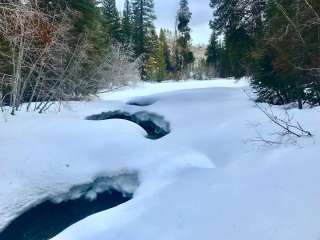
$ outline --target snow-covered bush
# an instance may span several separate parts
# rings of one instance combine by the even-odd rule
[[[141,79],[139,69],[141,63],[140,58],[134,59],[133,53],[129,48],[117,43],[112,45],[109,53],[105,58],[101,65],[97,67],[95,74],[92,78],[98,81],[98,85],[100,89],[104,89],[108,91],[113,90],[126,85],[133,84],[137,82]]]

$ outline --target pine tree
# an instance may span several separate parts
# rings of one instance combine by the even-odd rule
[[[102,0],[103,16],[104,14],[106,24],[109,29],[110,33],[110,36],[113,41],[121,42],[121,25],[120,20],[119,13],[117,9],[115,0]]]
[[[153,23],[156,18],[154,11],[154,4],[153,0],[133,0],[132,4],[133,14],[133,46],[136,57],[142,57],[143,63],[141,67],[141,75],[142,79],[146,79],[146,71],[144,65],[148,60],[155,46],[152,46],[152,42],[150,36],[152,36],[152,31],[155,31],[154,23]]]
[[[260,101],[265,101],[276,104],[286,104],[295,101],[298,103],[299,108],[303,108],[303,102],[307,102],[311,104],[319,104],[320,100],[320,91],[319,84],[320,76],[317,70],[312,71],[311,69],[318,69],[318,61],[320,54],[319,44],[320,40],[319,32],[320,28],[319,14],[320,10],[320,4],[315,1],[308,2],[297,0],[283,0],[281,1],[269,2],[266,14],[266,23],[265,38],[269,41],[262,41],[254,53],[256,62],[254,70],[252,85],[257,90]]]
[[[159,71],[158,76],[158,80],[161,81],[165,80],[168,67],[167,64],[168,60],[168,47],[165,33],[163,29],[160,30],[159,43],[159,60],[158,67]]]
[[[207,66],[210,70],[210,75],[214,75],[212,77],[216,76],[220,74],[219,63],[221,59],[220,58],[219,53],[220,51],[217,39],[217,34],[213,31],[210,38],[209,45],[207,46],[206,53],[206,64]]]
[[[178,37],[177,41],[178,61],[177,59],[178,65],[177,67],[178,71],[184,70],[182,69],[186,67],[186,66],[194,61],[193,53],[190,51],[191,37],[191,30],[189,26],[189,24],[191,20],[192,14],[189,8],[188,1],[189,0],[180,0],[179,6],[180,6],[178,11],[177,14],[177,23]]]
[[[255,47],[258,40],[262,37],[263,27],[263,17],[265,6],[265,0],[211,0],[210,5],[214,10],[214,17],[210,24],[212,30],[219,34],[223,34],[225,38],[225,44],[226,52],[229,56],[230,67],[229,74],[236,77],[241,77],[249,74],[249,68],[252,61],[250,54]]]
[[[218,62],[218,49],[217,34],[214,32],[213,32],[210,38],[209,44],[206,51],[206,61],[208,65],[211,65],[216,66]]]
[[[94,0],[70,0],[69,7],[72,11],[78,13],[72,15],[72,23],[73,27],[71,33],[70,45],[75,49],[78,47],[77,44],[82,41],[86,42],[87,47],[85,50],[86,58],[88,58],[84,62],[82,67],[79,71],[81,76],[87,78],[89,72],[95,69],[103,60],[109,51],[110,43],[109,39],[111,38],[109,30],[106,26],[105,21],[101,12],[101,8],[97,6],[97,2]],[[87,92],[95,91],[95,89],[86,89]]]
[[[159,75],[160,71],[159,67],[160,59],[160,47],[159,40],[157,34],[155,30],[152,30],[149,35],[148,38],[148,49],[149,53],[148,58],[145,65],[146,77],[147,80],[154,80],[158,81],[161,80]]]
[[[173,59],[174,56],[172,54],[173,46],[169,46],[169,42],[171,41],[171,45],[173,42],[171,38],[173,37],[173,36],[171,31],[166,29],[163,30],[164,34],[164,55],[166,68],[166,72],[168,73],[172,73],[174,72]]]
[[[131,45],[132,41],[133,28],[132,23],[132,9],[131,4],[129,0],[125,0],[123,13],[123,17],[121,22],[122,24],[121,30],[122,32],[122,42],[127,46]]]
[[[187,46],[188,41],[192,40],[191,39],[191,35],[190,34],[191,30],[189,26],[189,24],[191,20],[192,14],[190,11],[188,3],[188,0],[180,0],[179,7],[180,5],[180,7],[177,14],[177,27],[179,32],[184,39],[186,41],[182,42],[187,45],[184,46]]]

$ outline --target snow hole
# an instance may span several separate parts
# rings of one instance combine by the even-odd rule
[[[141,98],[137,98],[133,99],[128,102],[127,101],[127,105],[143,107],[148,106],[150,106],[156,103],[158,99],[153,97],[145,97]]]
[[[88,120],[100,121],[104,120],[117,119],[126,120],[135,123],[144,129],[147,133],[147,138],[155,140],[159,139],[169,134],[171,130],[170,129],[170,123],[164,119],[165,118],[155,113],[151,113],[144,111],[138,112],[133,114],[131,113],[120,111],[112,111],[110,112],[104,112],[100,114],[90,116],[85,119]]]

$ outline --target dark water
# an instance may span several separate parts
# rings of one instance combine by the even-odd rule
[[[148,98],[134,99],[128,102],[127,101],[127,105],[136,106],[143,107],[150,106],[156,103],[157,101],[158,100],[154,98],[150,98],[150,97]]]
[[[169,134],[171,130],[170,129],[170,123],[161,116],[154,113],[150,113],[145,111],[138,112],[133,114],[127,112],[117,111],[112,111],[110,112],[105,112],[87,117],[86,120],[99,121],[105,120],[116,119],[126,120],[134,123],[138,125],[144,129],[148,133],[147,138],[155,140],[159,139]]]
[[[131,199],[133,196],[125,196],[119,192],[114,190],[98,194],[96,199],[91,201],[84,197],[76,200],[71,200],[57,204],[48,200],[38,205],[27,211],[13,221],[0,235],[0,240],[47,240],[57,235],[75,223],[91,215],[114,207]]]

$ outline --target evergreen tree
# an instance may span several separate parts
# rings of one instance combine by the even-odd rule
[[[127,46],[129,46],[132,42],[132,36],[133,32],[132,25],[132,9],[131,4],[129,0],[125,0],[123,13],[122,24],[122,29],[121,27],[122,35],[122,42]]]
[[[224,77],[230,77],[230,68],[232,67],[230,63],[230,58],[223,41],[219,42],[218,43],[217,34],[213,32],[210,39],[209,44],[206,51],[206,64],[209,69],[209,77],[217,77],[215,76]]]
[[[158,67],[159,71],[158,76],[158,80],[161,81],[165,80],[166,76],[166,73],[168,68],[167,64],[168,60],[168,47],[165,33],[163,29],[160,30],[159,43],[159,58]]]
[[[167,73],[172,73],[174,70],[173,62],[173,58],[171,50],[173,50],[169,46],[169,41],[173,41],[170,39],[172,36],[172,32],[171,34],[170,30],[164,29],[163,32],[164,36],[163,37],[164,51],[164,55],[166,70]]]
[[[225,49],[229,59],[230,67],[229,74],[236,77],[241,77],[249,74],[249,68],[252,61],[250,53],[255,47],[258,40],[262,37],[263,29],[263,17],[266,0],[211,0],[210,5],[214,10],[214,17],[210,24],[211,28],[218,34],[223,34],[225,38]]]
[[[149,33],[148,40],[148,52],[149,52],[145,67],[146,75],[146,79],[149,80],[153,80],[160,81],[159,76],[160,68],[159,70],[160,56],[160,47],[159,40],[157,34],[155,30],[153,30]]]
[[[216,68],[217,66],[218,60],[219,62],[218,47],[217,36],[215,32],[213,32],[210,38],[209,44],[206,51],[206,61],[207,65],[212,66]]]
[[[152,36],[152,32],[155,31],[154,23],[153,23],[156,18],[154,11],[154,4],[153,0],[133,0],[132,4],[133,14],[133,46],[136,57],[142,56],[142,61],[143,63],[141,67],[141,75],[142,79],[146,79],[146,72],[144,64],[147,62],[150,56],[153,52],[154,46],[152,46],[152,39],[149,37]]]
[[[193,53],[190,51],[191,37],[191,30],[189,26],[189,24],[191,20],[192,13],[190,11],[188,4],[188,0],[180,0],[179,6],[180,6],[178,11],[177,14],[177,29],[179,33],[178,35],[177,44],[178,57],[177,61],[178,65],[177,67],[178,71],[184,70],[182,69],[186,67],[186,66],[194,61]]]
[[[118,42],[121,42],[121,24],[118,10],[117,9],[115,0],[102,0],[103,14],[104,15],[106,24],[109,29],[111,39]]]
[[[320,40],[319,32],[320,26],[318,15],[320,11],[320,4],[315,1],[310,2],[310,5],[303,1],[297,0],[291,1],[283,0],[275,2],[268,2],[268,10],[266,13],[266,24],[265,38],[269,41],[262,41],[254,53],[256,62],[254,70],[253,87],[258,91],[259,100],[266,101],[277,104],[284,104],[296,101],[301,109],[304,101],[314,105],[320,102],[319,74],[309,69],[317,69],[320,52],[319,46]]]
[[[165,30],[161,29],[160,30],[159,38],[155,31],[156,30],[151,31],[150,41],[150,45],[153,49],[151,55],[150,55],[146,66],[148,79],[151,80],[161,81],[165,80],[167,76],[170,71],[171,65],[171,57],[170,50],[168,46],[166,34]]]
[[[94,0],[69,0],[68,4],[71,9],[78,13],[77,15],[73,17],[73,23],[74,27],[73,32],[76,33],[83,33],[89,31],[95,27],[96,26],[94,26],[98,19],[100,14],[98,9],[96,5],[96,1]]]
[[[87,48],[85,49],[86,59],[83,64],[81,71],[80,69],[81,75],[85,78],[89,78],[88,73],[96,68],[102,62],[109,50],[110,44],[110,33],[105,23],[101,9],[97,6],[97,2],[94,0],[69,0],[69,7],[72,11],[78,13],[72,15],[72,23],[73,27],[70,34],[70,44],[73,48],[77,48],[77,44],[82,41],[87,41]],[[86,92],[92,92],[97,91],[93,85],[93,89],[87,89]]]

